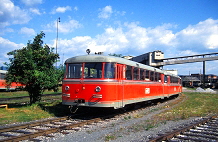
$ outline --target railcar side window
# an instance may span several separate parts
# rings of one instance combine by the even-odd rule
[[[140,80],[145,80],[145,70],[144,69],[140,69]]]
[[[155,73],[152,71],[150,71],[150,80],[153,81],[154,81]]]
[[[179,81],[177,77],[171,76],[170,77],[170,83],[179,83]]]
[[[155,81],[160,82],[161,82],[161,78],[160,73],[156,72],[155,75]]]
[[[115,78],[115,63],[105,63],[104,72],[104,78]]]
[[[134,80],[139,80],[139,68],[135,67],[133,72],[134,76]]]
[[[165,74],[164,76],[164,83],[167,83],[168,82],[168,78]]]
[[[127,64],[126,69],[126,79],[128,80],[132,80],[132,66],[128,66]]]
[[[159,73],[155,72],[155,77],[154,81],[158,81],[158,74]]]
[[[146,76],[145,74],[146,80],[148,80],[150,79],[150,71],[148,70],[146,70]]]
[[[102,78],[102,63],[85,63],[84,74],[84,78]]]
[[[159,82],[161,82],[161,73],[157,73],[159,74],[158,79]]]
[[[181,79],[179,79],[179,84],[181,84]]]
[[[81,78],[82,76],[82,63],[77,63],[79,64],[68,64],[67,73],[66,78]]]

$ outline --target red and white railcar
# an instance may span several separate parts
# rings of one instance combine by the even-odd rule
[[[14,90],[19,89],[24,87],[25,86],[19,83],[13,82],[12,82],[10,86],[7,86],[5,78],[7,71],[3,70],[0,70],[0,90]]]
[[[76,106],[99,107],[112,107],[116,109],[124,107],[126,105],[155,99],[168,97],[182,92],[181,79],[177,76],[169,73],[165,71],[142,64],[129,60],[122,58],[112,56],[96,55],[86,55],[82,56],[78,56],[70,58],[65,61],[66,69],[65,76],[63,80],[62,89],[62,104],[67,105]]]

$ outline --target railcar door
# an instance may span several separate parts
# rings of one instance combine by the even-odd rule
[[[125,77],[125,70],[124,65],[120,64],[117,64],[117,78],[118,82],[117,89],[117,93],[118,107],[120,108],[125,106],[123,105],[125,105],[123,101],[124,101],[124,87],[123,80]]]
[[[171,89],[170,84],[170,76],[168,75],[164,75],[164,97],[168,97],[170,93],[170,87]]]

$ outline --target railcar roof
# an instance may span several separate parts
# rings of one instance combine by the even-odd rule
[[[91,62],[114,62],[122,64],[126,64],[126,65],[138,67],[147,69],[148,70],[154,71],[162,73],[169,75],[175,76],[177,75],[173,75],[170,73],[156,68],[146,65],[136,62],[123,58],[113,56],[97,55],[80,55],[82,56],[77,56],[69,58],[64,62],[67,63],[74,63]]]
[[[123,58],[113,56],[97,55],[83,55],[81,56],[77,56],[70,58],[65,61],[65,63],[73,63],[90,62],[114,62],[122,64],[124,64],[132,66],[142,67],[146,68],[150,70],[155,70],[153,69],[160,70],[140,63],[136,62]]]

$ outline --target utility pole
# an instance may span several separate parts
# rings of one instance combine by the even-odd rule
[[[58,38],[58,24],[60,21],[60,16],[57,20],[57,30],[56,43],[56,53],[57,55],[57,50]],[[56,62],[56,68],[57,66],[57,60]]]
[[[203,89],[205,89],[205,61],[203,61]]]

